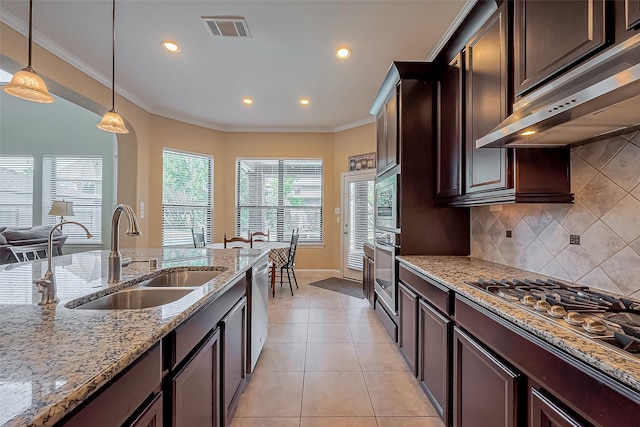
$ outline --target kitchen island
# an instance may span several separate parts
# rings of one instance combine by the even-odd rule
[[[93,251],[52,258],[58,289],[59,304],[39,307],[40,296],[31,281],[42,276],[47,268],[46,260],[0,266],[0,404],[0,425],[15,426],[51,426],[62,419],[90,396],[203,308],[219,298],[256,263],[268,254],[260,250],[245,250],[179,249],[164,248],[121,250],[123,257],[130,257],[134,262],[122,270],[122,283],[107,286],[107,251]],[[90,310],[71,308],[102,295],[135,285],[160,273],[149,269],[149,258],[158,259],[158,270],[218,270],[218,276],[174,302],[156,307],[134,310]]]
[[[640,358],[637,353],[626,352],[609,344],[606,340],[580,330],[561,319],[553,319],[545,313],[524,309],[520,300],[511,301],[471,284],[481,280],[548,279],[542,275],[468,257],[428,256],[400,256],[399,261],[400,321],[399,348],[443,418],[451,420],[453,425],[465,425],[478,414],[467,404],[480,401],[494,409],[487,419],[475,418],[475,425],[617,425],[636,425],[640,409]],[[566,424],[557,420],[570,419]]]

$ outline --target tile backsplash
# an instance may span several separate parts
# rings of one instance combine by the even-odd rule
[[[495,206],[475,207],[471,209],[471,256],[504,264],[640,299],[640,131],[573,148],[571,152],[571,184],[575,199],[575,204],[514,204]],[[570,244],[571,235],[579,236],[580,244]],[[506,237],[507,231],[511,231],[511,238]]]

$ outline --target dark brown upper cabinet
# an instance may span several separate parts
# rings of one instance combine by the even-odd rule
[[[631,30],[640,25],[640,0],[625,0],[625,21],[627,30]]]
[[[377,172],[382,173],[398,164],[398,139],[397,135],[398,127],[398,87],[396,86],[389,94],[382,107],[376,116],[377,130]]]
[[[503,4],[467,44],[465,61],[466,91],[466,171],[465,194],[512,188],[512,177],[509,173],[509,153],[507,149],[476,149],[476,140],[485,135],[506,118],[509,112],[508,104],[509,100],[507,30],[507,3]]]
[[[436,196],[438,199],[461,196],[463,191],[462,185],[462,114],[463,74],[462,54],[458,54],[444,72],[440,81],[439,92],[440,109],[438,111],[439,132],[437,142],[437,167]]]
[[[580,62],[608,44],[606,28],[605,0],[514,0],[514,72],[513,76],[515,97],[521,96],[562,71]]]

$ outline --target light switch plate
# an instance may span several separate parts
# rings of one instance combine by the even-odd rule
[[[340,215],[341,211],[341,208],[338,207],[334,209],[334,213],[337,215]]]

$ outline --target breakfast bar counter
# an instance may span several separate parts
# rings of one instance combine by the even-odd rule
[[[40,296],[32,282],[43,275],[47,268],[46,260],[0,266],[0,397],[0,426],[52,426],[192,315],[225,292],[228,286],[256,263],[266,253],[259,249],[246,250],[180,249],[163,248],[121,250],[123,256],[133,259],[131,265],[122,269],[122,282],[116,285],[107,285],[107,251],[94,251],[54,257],[53,264],[60,302],[52,305],[39,306]],[[147,261],[152,258],[157,259],[157,268],[164,271],[197,270],[217,270],[219,275],[174,302],[145,309],[87,310],[74,307],[105,294],[138,284],[159,274]]]

